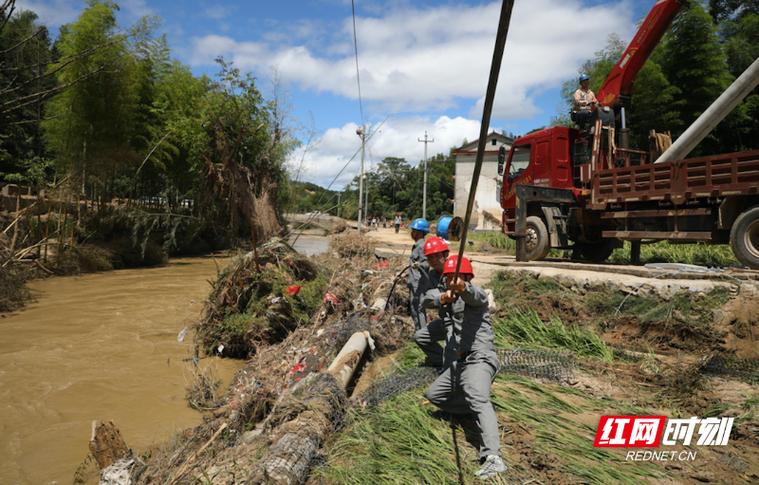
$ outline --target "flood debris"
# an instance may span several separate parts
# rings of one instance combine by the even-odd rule
[[[330,248],[337,253],[341,257],[347,258],[360,257],[367,257],[373,255],[376,247],[374,243],[368,238],[352,232],[347,232],[331,239]]]
[[[376,261],[372,251],[343,256],[336,250],[322,256],[307,258],[296,253],[283,241],[274,239],[237,259],[221,273],[214,284],[198,328],[196,341],[201,358],[224,346],[223,355],[242,355],[249,358],[246,366],[237,373],[227,392],[208,407],[203,424],[181,433],[173,440],[144,453],[145,466],[131,474],[135,483],[185,483],[199,480],[214,483],[258,483],[254,477],[274,477],[282,463],[288,463],[288,475],[303,477],[302,467],[311,464],[323,442],[339,425],[348,401],[345,386],[352,381],[353,370],[368,358],[368,352],[355,346],[358,332],[366,349],[370,346],[365,331],[374,336],[374,355],[384,355],[396,350],[410,339],[413,328],[404,312],[407,304],[405,292],[396,292],[389,299],[387,312],[372,311],[380,297],[387,299],[394,277],[403,265],[401,258],[390,259],[382,266],[370,270]],[[349,340],[351,344],[330,373],[328,367]],[[235,333],[230,322],[245,322]],[[395,308],[403,308],[403,313],[395,315]]]
[[[93,421],[91,438],[89,444],[89,448],[99,467],[103,469],[111,465],[118,460],[131,454],[130,450],[126,444],[119,430],[112,421],[103,422]]]
[[[217,408],[219,399],[218,392],[222,381],[217,377],[211,366],[202,368],[198,365],[196,360],[193,360],[193,365],[192,380],[186,389],[186,399],[191,408],[202,411]]]
[[[273,239],[257,249],[235,259],[220,275],[214,285],[197,329],[196,346],[201,354],[212,355],[216,353],[226,357],[245,358],[256,353],[257,348],[282,341],[288,334],[300,325],[308,323],[312,314],[320,304],[328,281],[327,276],[313,261],[295,252],[283,239]]]

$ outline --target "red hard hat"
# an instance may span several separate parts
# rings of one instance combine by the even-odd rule
[[[453,275],[455,272],[458,259],[458,255],[452,255],[447,258],[445,262],[443,271],[443,275]],[[474,278],[474,273],[472,265],[469,259],[465,257],[462,257],[461,265],[459,273],[461,275],[469,275]]]
[[[427,239],[424,244],[424,255],[427,256],[438,253],[444,252],[449,250],[448,244],[441,237],[434,236]]]

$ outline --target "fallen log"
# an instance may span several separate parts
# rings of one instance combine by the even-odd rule
[[[120,459],[127,457],[132,453],[126,444],[119,430],[112,421],[104,422],[93,421],[91,437],[89,444],[89,449],[96,461],[98,467],[102,470],[108,467]]]
[[[282,404],[284,409],[301,406],[301,410],[295,417],[277,427],[278,437],[270,447],[268,452],[260,461],[258,468],[248,480],[249,485],[261,483],[284,485],[299,484],[305,482],[312,463],[328,434],[334,430],[341,420],[347,401],[346,390],[367,348],[373,346],[373,340],[367,331],[354,333],[336,357],[325,373],[313,374],[294,391],[287,403]]]

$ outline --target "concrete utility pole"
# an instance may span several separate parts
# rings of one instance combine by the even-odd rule
[[[662,163],[670,161],[683,159],[752,91],[759,83],[759,58],[757,58],[697,119],[654,163]]]
[[[427,130],[425,131],[424,138],[420,140],[418,137],[418,142],[424,142],[424,158],[423,193],[423,206],[422,217],[426,219],[427,215],[426,211],[427,203],[426,205],[427,193],[427,175],[428,170],[427,163],[427,143],[434,143],[434,139],[428,138]]]
[[[362,221],[363,193],[364,171],[365,140],[365,131],[363,125],[356,130],[356,134],[361,138],[361,160],[359,180],[359,194],[358,205],[357,228],[359,232],[361,231]]]
[[[364,188],[364,221],[366,226],[370,227],[368,223],[369,222],[368,211],[369,192],[368,177],[371,170],[371,161],[369,161],[368,168],[365,174],[365,179],[366,177]]]

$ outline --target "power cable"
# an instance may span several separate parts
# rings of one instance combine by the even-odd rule
[[[472,179],[458,254],[458,259],[454,276],[454,280],[458,277],[467,240],[467,234],[484,156],[485,147],[498,79],[510,23],[514,0],[503,0],[498,28],[485,99],[476,159]]]

